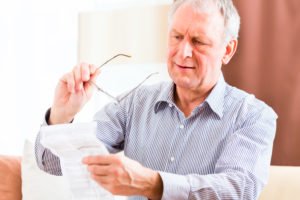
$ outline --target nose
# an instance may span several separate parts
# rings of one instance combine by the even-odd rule
[[[189,42],[187,41],[185,41],[182,46],[181,48],[183,49],[181,50],[183,58],[187,58],[190,57],[191,59],[192,55],[192,52],[193,54],[192,48]]]

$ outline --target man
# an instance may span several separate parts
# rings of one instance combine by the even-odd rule
[[[118,104],[113,102],[94,115],[98,125],[97,136],[107,147],[110,152],[116,152],[124,150],[125,156],[112,155],[104,156],[92,156],[84,158],[83,163],[87,165],[93,179],[102,186],[114,194],[130,196],[135,199],[257,199],[263,187],[267,181],[277,116],[271,108],[251,95],[229,85],[225,82],[222,74],[221,67],[229,62],[237,48],[237,41],[239,26],[239,16],[231,0],[178,0],[171,6],[168,42],[168,71],[173,83],[161,83],[153,86],[141,87]],[[80,64],[74,68],[72,72],[64,75],[58,84],[53,105],[46,115],[46,121],[49,125],[70,122],[92,95],[93,86],[89,83],[94,80],[98,74],[94,65]],[[40,168],[50,173],[60,175],[59,160],[40,144],[38,136],[36,144],[36,150],[37,160]]]

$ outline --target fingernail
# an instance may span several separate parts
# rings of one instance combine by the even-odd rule
[[[85,78],[87,81],[90,79],[90,75],[88,74],[87,75],[86,73]]]
[[[83,83],[80,83],[78,86],[78,91],[81,91],[83,88]]]
[[[75,91],[74,87],[68,86],[68,89],[70,93],[75,93]]]

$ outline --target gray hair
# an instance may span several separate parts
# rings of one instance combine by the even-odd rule
[[[202,12],[208,12],[211,7],[207,5],[212,3],[216,5],[224,19],[225,32],[225,36],[228,41],[232,38],[237,39],[239,34],[240,24],[240,17],[237,11],[237,10],[233,4],[232,0],[175,0],[170,9],[169,16],[169,24],[171,24],[173,17],[173,16],[179,7],[184,4],[189,4],[193,6],[197,11]]]

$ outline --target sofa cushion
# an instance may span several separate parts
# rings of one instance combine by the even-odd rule
[[[36,163],[34,151],[34,146],[32,142],[26,140],[24,146],[22,164],[22,186],[23,200],[68,200],[72,199],[70,191],[68,187],[65,179],[61,176],[55,176],[48,174],[44,171],[40,170]]]
[[[289,166],[271,166],[270,171],[270,176],[269,181],[262,193],[259,199],[260,200],[289,200],[300,199],[300,168],[299,166],[295,167]]]
[[[6,156],[0,155],[0,200],[20,200],[22,199],[21,186],[21,159],[20,157],[12,156]]]

